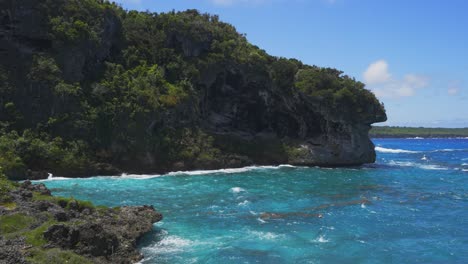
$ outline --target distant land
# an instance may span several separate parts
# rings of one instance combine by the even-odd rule
[[[370,137],[375,138],[387,138],[394,137],[398,138],[411,137],[438,138],[463,137],[468,137],[468,128],[435,128],[413,127],[401,127],[379,126],[373,126],[370,132]]]

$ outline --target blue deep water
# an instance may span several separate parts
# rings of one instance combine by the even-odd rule
[[[154,231],[141,239],[139,246],[145,257],[142,263],[377,263],[468,263],[468,139],[375,139],[377,158],[376,164],[353,168],[339,168],[333,169],[284,166],[272,167],[254,167],[216,171],[204,171],[171,173],[166,175],[124,175],[120,177],[97,177],[86,179],[73,179],[55,178],[43,181],[56,195],[89,200],[98,205],[117,206],[151,204],[164,214],[164,220],[154,225]]]

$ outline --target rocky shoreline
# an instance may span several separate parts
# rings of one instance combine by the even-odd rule
[[[0,205],[0,263],[123,263],[135,263],[142,259],[142,255],[137,250],[136,246],[138,238],[151,231],[154,223],[162,220],[162,215],[151,206],[125,207],[108,208],[101,206],[95,206],[91,203],[68,198],[54,197],[48,189],[42,184],[33,185],[29,180],[8,191],[9,201],[3,201]]]

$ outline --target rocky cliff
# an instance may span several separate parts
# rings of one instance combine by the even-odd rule
[[[288,163],[302,165],[341,166],[375,162],[375,151],[368,135],[371,123],[386,121],[385,111],[373,94],[364,88],[363,84],[337,70],[306,65],[297,60],[273,57],[250,43],[230,25],[219,21],[218,17],[200,13],[195,10],[157,14],[123,10],[118,6],[107,1],[49,0],[5,0],[0,2],[0,149],[4,153],[0,165],[11,179],[25,179],[51,172],[57,175],[84,176],[103,174],[158,172],[207,168],[235,167],[256,164],[273,164]]]

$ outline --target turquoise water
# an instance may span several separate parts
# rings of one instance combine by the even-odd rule
[[[121,177],[98,177],[86,179],[54,179],[43,182],[57,195],[89,200],[99,205],[116,206],[151,204],[164,214],[164,221],[155,224],[154,231],[143,238],[139,245],[146,258],[141,263],[468,263],[468,139],[375,139],[378,158],[377,164],[354,168],[324,169],[283,166],[275,167],[255,167],[212,172],[173,173],[166,175],[125,175]]]

